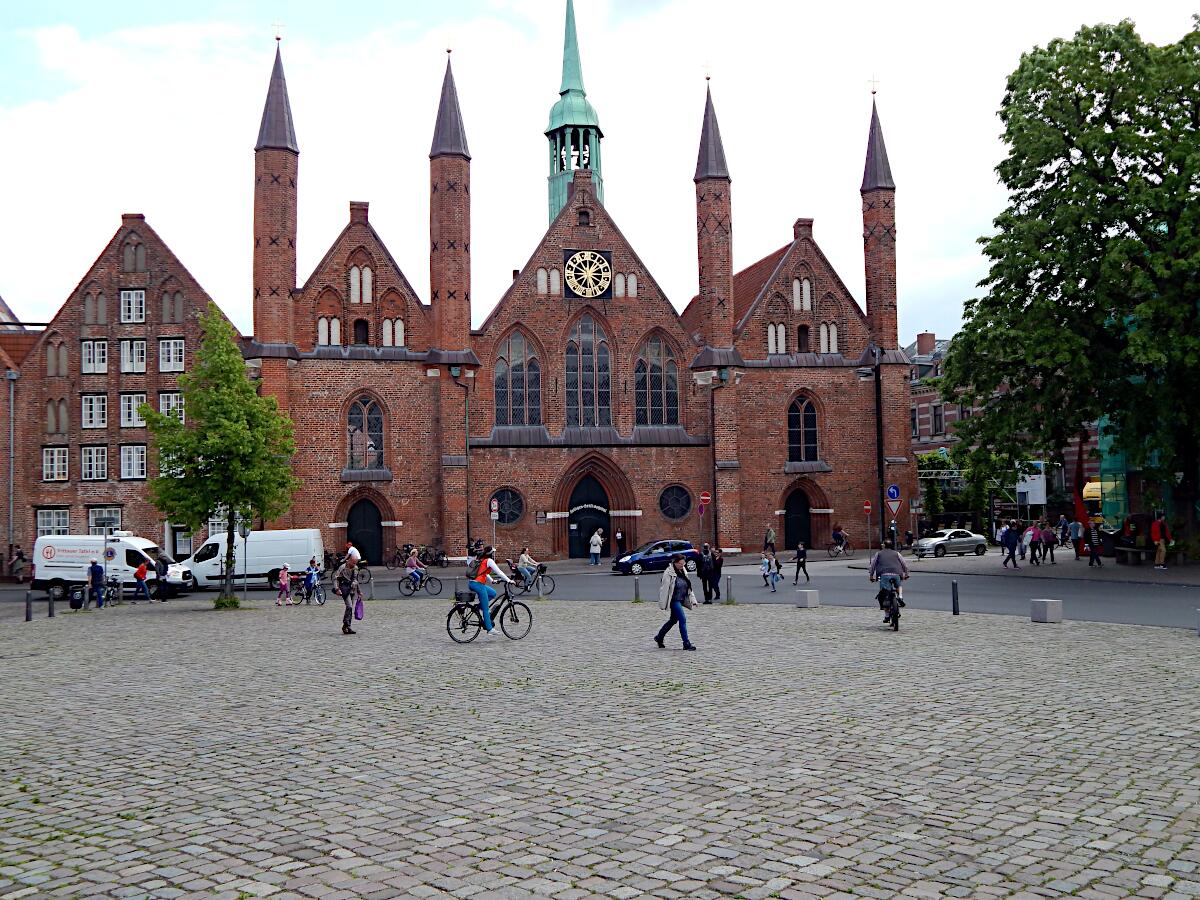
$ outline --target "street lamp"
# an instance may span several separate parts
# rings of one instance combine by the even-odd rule
[[[877,497],[881,540],[881,549],[888,533],[884,513],[884,498],[885,494],[884,481],[884,446],[882,400],[881,359],[881,349],[873,343],[868,346],[868,351],[872,356],[874,364],[855,369],[859,382],[866,382],[873,378],[874,382],[876,449]]]
[[[250,523],[245,520],[239,519],[238,526],[238,532],[243,540],[243,604],[247,603],[248,569],[248,537],[251,531]]]

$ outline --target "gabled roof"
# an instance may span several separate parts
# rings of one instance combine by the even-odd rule
[[[428,309],[428,305],[423,303],[388,248],[369,221],[364,223],[388,263],[397,274],[404,289],[413,301],[424,309]],[[348,222],[331,244],[323,257],[314,268],[301,288],[300,292],[308,292],[314,285],[314,280],[320,272],[330,264],[335,250],[343,240],[352,226],[358,223]],[[376,278],[376,286],[380,282]]]
[[[718,123],[712,100],[710,87],[706,92],[706,98],[696,171],[694,178],[697,182],[708,179],[730,179]]]
[[[470,159],[466,136],[450,61],[448,57],[430,155],[430,159],[441,156],[455,155]]]
[[[753,304],[791,246],[788,244],[735,274],[733,278],[734,321],[740,321]],[[692,321],[693,317],[701,314],[698,305],[698,294],[688,304],[681,316],[690,334],[698,330],[700,323]]]
[[[0,330],[14,330],[19,331],[24,330],[24,327],[8,305],[4,301],[3,297],[0,297]]]
[[[878,189],[896,190],[892,175],[875,102],[873,98],[867,149],[862,186],[859,192],[865,192]]]
[[[0,330],[0,347],[16,366],[20,366],[43,334],[43,331],[15,330]]]
[[[255,150],[270,149],[282,149],[299,153],[279,47],[277,43],[277,50]]]

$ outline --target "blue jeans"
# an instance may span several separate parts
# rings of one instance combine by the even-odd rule
[[[683,603],[678,600],[673,600],[670,604],[670,617],[657,634],[656,641],[661,643],[667,634],[674,625],[678,624],[680,634],[684,647],[690,646],[685,613]]]
[[[523,577],[526,585],[531,585],[534,578],[535,570],[533,567],[519,567],[519,570]]]
[[[421,583],[423,575],[422,571],[418,569],[410,570],[410,577],[413,582],[415,587],[419,587]]]
[[[146,580],[139,580],[135,579],[135,601],[139,596],[143,596],[148,603],[152,600],[149,591]]]
[[[600,565],[600,554],[597,552],[591,552],[590,555],[590,564],[596,566]]]
[[[91,598],[93,599],[97,608],[102,608],[104,604],[104,589],[103,585],[92,585],[90,589]]]
[[[898,591],[901,584],[901,576],[890,573],[886,573],[879,576],[879,582],[881,589],[890,589]]]
[[[497,590],[489,585],[472,580],[468,583],[470,589],[479,599],[482,617],[485,630],[490,632],[494,629],[490,613],[490,601],[496,597]]]

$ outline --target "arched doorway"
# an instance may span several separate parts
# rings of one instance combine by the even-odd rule
[[[789,495],[785,504],[785,540],[784,547],[789,550],[794,550],[801,541],[810,549],[812,545],[811,508],[810,500],[804,488],[797,487]]]
[[[364,498],[354,503],[347,516],[347,538],[356,546],[365,562],[377,565],[383,563],[383,545],[382,516],[378,507],[371,500]]]
[[[574,486],[569,503],[568,528],[569,554],[571,558],[585,558],[589,556],[589,544],[591,537],[599,527],[604,530],[605,544],[602,554],[607,554],[610,534],[609,498],[602,484],[593,475],[586,475]]]

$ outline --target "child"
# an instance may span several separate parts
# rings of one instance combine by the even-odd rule
[[[771,561],[766,550],[762,551],[760,564],[761,572],[764,582],[764,586],[770,586],[769,580],[769,576],[771,569]]]
[[[317,585],[320,575],[320,569],[314,556],[305,571],[304,582],[304,591],[306,604],[310,602]]]
[[[770,586],[772,592],[777,592],[776,584],[782,579],[781,570],[781,563],[776,555],[773,552],[770,556]]]
[[[279,590],[277,596],[276,605],[279,606],[283,605],[282,600],[286,597],[286,605],[294,605],[291,597],[290,576],[288,565],[285,563],[281,568],[279,575]]]

